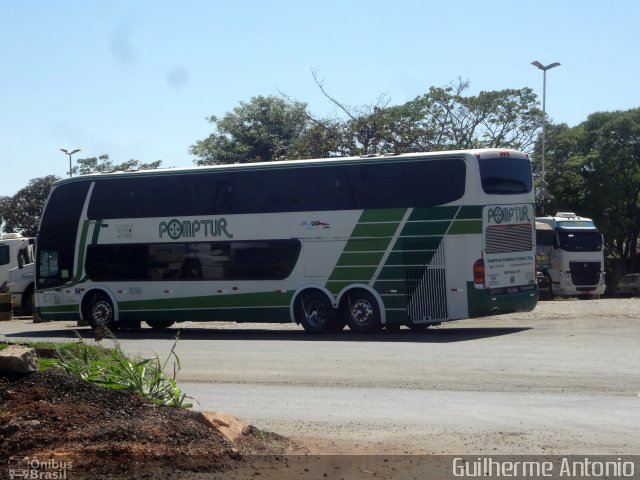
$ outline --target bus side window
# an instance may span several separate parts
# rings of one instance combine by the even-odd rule
[[[224,179],[218,181],[216,187],[215,199],[214,204],[214,212],[218,214],[222,214],[227,213],[231,211],[231,203],[233,190],[232,181],[230,180]]]

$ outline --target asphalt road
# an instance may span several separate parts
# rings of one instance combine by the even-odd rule
[[[511,454],[532,453],[563,454],[632,454],[640,451],[640,299],[610,299],[586,301],[560,301],[540,303],[534,312],[452,322],[419,334],[408,330],[376,335],[355,335],[347,331],[332,336],[311,337],[295,325],[211,323],[183,323],[176,349],[182,366],[178,376],[182,388],[193,397],[197,409],[235,413],[258,427],[295,437],[312,453],[377,453]],[[27,318],[0,323],[0,341],[37,340],[73,341],[75,330],[92,343],[92,331],[69,322],[34,324]],[[147,356],[157,353],[162,359],[169,353],[179,329],[175,327],[165,332],[127,331],[117,334],[122,348],[129,354]]]

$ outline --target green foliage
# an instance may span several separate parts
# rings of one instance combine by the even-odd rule
[[[176,376],[180,368],[179,358],[175,352],[178,338],[174,341],[170,354],[163,364],[157,355],[152,358],[131,360],[125,355],[116,339],[112,337],[115,342],[115,349],[98,349],[87,345],[80,339],[73,349],[56,347],[57,351],[57,358],[41,359],[42,368],[60,368],[87,381],[92,382],[107,388],[129,391],[141,395],[159,405],[175,407],[190,408],[191,404],[185,402],[187,397],[177,385]],[[172,377],[166,377],[164,371],[170,358],[174,358],[173,373]]]
[[[532,144],[540,128],[541,118],[535,94],[529,88],[482,92],[476,96],[464,96],[469,83],[460,81],[455,85],[443,88],[432,87],[427,93],[402,105],[388,107],[389,99],[382,95],[371,105],[356,107],[349,106],[331,96],[314,73],[314,80],[327,99],[333,103],[340,115],[333,118],[317,118],[308,111],[305,104],[286,97],[255,97],[226,114],[221,120],[214,116],[208,118],[216,130],[208,137],[191,146],[190,153],[199,157],[198,165],[289,159],[349,156],[378,153],[401,153],[463,148],[496,147],[526,150]]]
[[[161,160],[149,163],[142,163],[137,160],[132,159],[123,163],[114,165],[109,159],[108,154],[104,154],[97,157],[91,157],[77,160],[77,166],[72,167],[72,174],[77,175],[81,175],[95,173],[106,173],[120,171],[144,170],[155,169],[161,165]]]
[[[54,175],[32,179],[27,186],[20,190],[13,196],[0,197],[0,223],[3,232],[16,232],[28,237],[36,236],[38,226],[42,212],[52,184],[60,178]],[[72,174],[84,174],[106,172],[151,169],[159,168],[161,160],[145,164],[133,159],[114,166],[107,155],[100,156],[77,160],[78,165],[72,168]]]
[[[608,253],[626,260],[628,270],[634,270],[633,261],[636,257],[638,241],[640,234],[640,108],[626,111],[593,113],[585,122],[572,129],[564,125],[550,127],[547,142],[549,154],[546,159],[548,165],[546,179],[554,197],[549,210],[569,210],[593,218],[604,235]]]
[[[240,102],[240,105],[220,119],[214,116],[209,117],[208,121],[214,125],[215,130],[207,139],[196,142],[190,149],[190,153],[200,157],[196,164],[201,165],[232,163],[240,163],[252,161],[268,161],[289,158],[292,146],[299,138],[308,125],[308,118],[306,114],[306,104],[300,103],[291,104],[280,98],[272,96],[266,97],[254,97],[248,102]]]
[[[442,88],[433,87],[425,94],[402,105],[388,109],[390,138],[386,150],[400,153],[409,151],[413,152],[452,149],[485,148],[510,148],[525,150],[533,143],[541,125],[541,116],[537,106],[537,98],[531,89],[507,89],[500,91],[481,92],[476,96],[465,96],[464,91],[468,89],[468,83],[459,80],[458,84]]]
[[[48,176],[32,179],[27,186],[20,190],[13,196],[0,197],[0,221],[3,231],[8,232],[16,232],[29,237],[36,235],[40,217],[52,183],[60,179],[52,174]]]

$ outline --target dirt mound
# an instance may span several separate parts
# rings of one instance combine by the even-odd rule
[[[44,463],[37,468],[51,472],[61,465],[74,469],[69,478],[172,478],[181,472],[210,472],[227,470],[239,462],[244,454],[267,453],[282,453],[286,440],[273,434],[258,431],[250,427],[233,444],[195,412],[183,409],[155,406],[144,399],[126,392],[103,388],[58,370],[50,370],[14,379],[0,377],[0,466],[23,470],[39,466],[33,459]]]

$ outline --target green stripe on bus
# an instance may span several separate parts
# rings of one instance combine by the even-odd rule
[[[244,308],[195,309],[187,310],[182,309],[172,310],[168,309],[154,310],[120,311],[120,321],[155,321],[169,320],[182,322],[183,321],[203,321],[203,319],[220,321],[241,322],[259,322],[286,323],[290,321],[289,310],[289,306],[284,307],[271,307],[267,309],[262,307]]]
[[[254,306],[267,307],[277,307],[288,306],[294,292],[261,292],[259,293],[235,294],[224,295],[175,298],[166,298],[151,300],[132,300],[119,302],[119,309],[128,311],[133,310],[178,309],[227,308],[237,308]]]
[[[461,206],[460,210],[456,216],[456,219],[475,219],[482,220],[482,215],[484,206],[478,206],[472,205],[474,206]]]
[[[330,280],[351,280],[360,282],[363,281],[368,282],[376,271],[377,265],[373,266],[361,267],[344,267],[336,266],[331,275]]]
[[[435,253],[435,250],[427,250],[425,251],[408,252],[400,251],[393,251],[389,256],[386,262],[386,266],[404,266],[408,267],[423,266],[429,265]]]
[[[421,208],[414,209],[409,217],[408,221],[440,220],[449,220],[453,219],[457,212],[459,207],[455,206],[450,207]]]
[[[78,305],[57,305],[53,306],[46,306],[40,307],[40,310],[46,313],[59,313],[72,312],[77,313],[78,309]]]
[[[379,209],[367,210],[363,211],[358,223],[371,222],[400,222],[405,214],[406,210],[405,208],[401,208],[397,209]]]
[[[347,243],[343,251],[344,252],[380,252],[380,254],[384,253],[389,243],[390,239],[388,238],[384,238],[376,239],[378,238],[368,239],[357,239],[351,238]]]
[[[449,221],[430,221],[426,222],[406,223],[400,236],[423,236],[444,235],[447,231],[451,222]]]
[[[343,252],[336,266],[375,266],[379,263],[381,256],[381,252]]]
[[[405,274],[406,268],[402,266],[386,266],[382,268],[382,269],[378,277],[379,280],[405,280]]]
[[[406,308],[406,297],[403,295],[399,295],[391,294],[393,295],[385,294],[380,294],[386,309],[387,308]]]
[[[352,238],[373,237],[390,237],[394,235],[396,231],[398,224],[396,223],[379,223],[375,224],[357,224],[352,233]]]
[[[451,226],[448,232],[449,235],[482,234],[482,220],[455,220]]]

